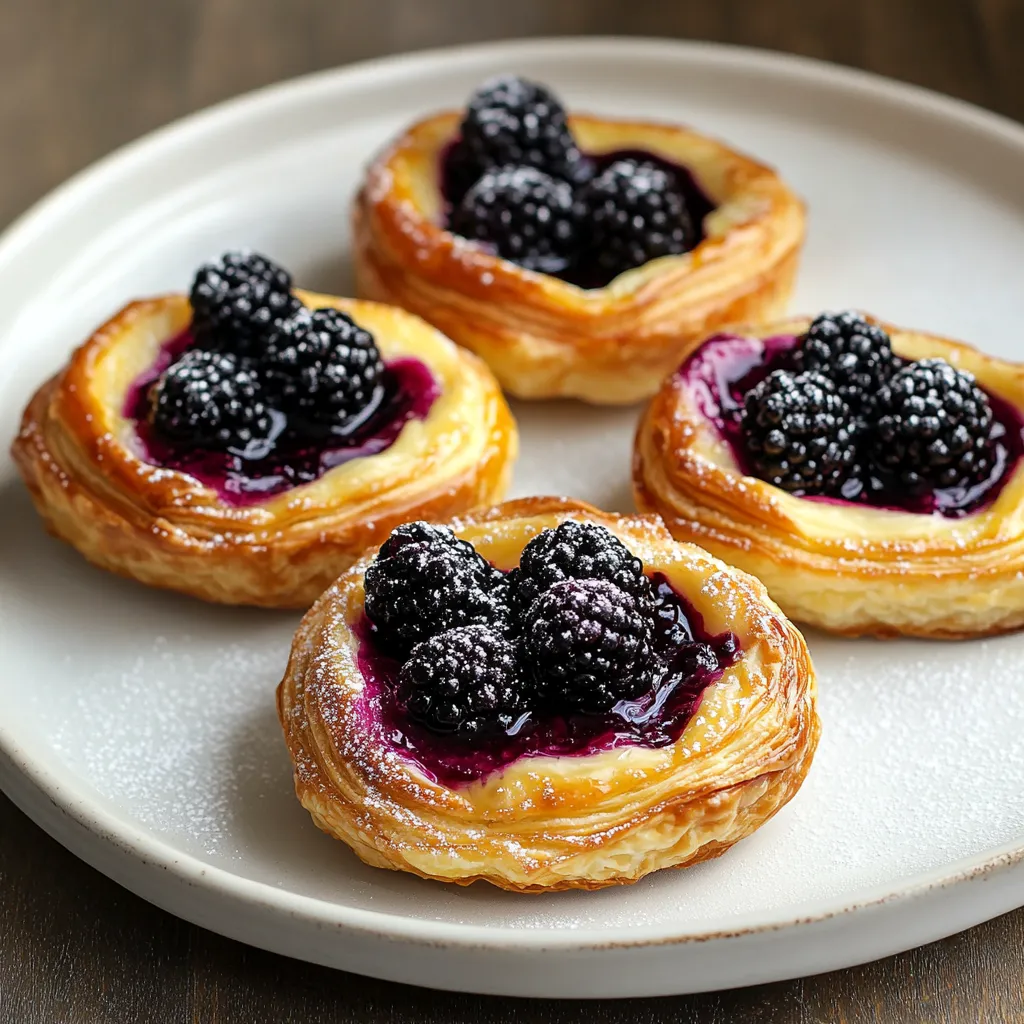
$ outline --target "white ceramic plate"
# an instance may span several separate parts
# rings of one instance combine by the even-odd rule
[[[77,854],[154,903],[224,934],[293,956],[411,983],[492,992],[554,996],[617,996],[683,992],[779,979],[850,965],[943,936],[1024,903],[1024,637],[956,644],[855,642],[810,636],[820,673],[823,737],[815,765],[798,797],[776,819],[720,860],[616,890],[523,898],[484,887],[447,887],[364,867],[342,845],[318,833],[296,802],[272,700],[297,616],[208,607],[104,575],[44,535],[7,458],[0,465],[0,782],[23,810]],[[1024,129],[930,93],[812,62],[709,45],[590,40],[519,43],[414,55],[306,78],[221,106],[143,140],[74,179],[11,228],[0,247],[0,435],[9,437],[28,394],[93,327],[131,297],[184,287],[198,261],[230,245],[251,244],[281,259],[304,286],[349,290],[347,207],[366,159],[387,137],[420,113],[459,104],[481,78],[508,68],[552,83],[576,108],[689,122],[778,166],[810,204],[810,236],[794,310],[860,305],[894,321],[968,339],[1001,356],[1019,356],[1024,309]],[[636,410],[518,404],[524,446],[513,493],[565,492],[613,509],[629,509],[629,451]]]

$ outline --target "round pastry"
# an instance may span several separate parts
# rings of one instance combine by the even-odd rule
[[[796,793],[810,765],[819,732],[813,668],[803,639],[767,596],[761,583],[690,545],[675,543],[654,517],[616,517],[564,499],[530,498],[472,514],[447,529],[415,522],[396,529],[382,547],[346,572],[307,614],[296,635],[277,706],[294,767],[297,796],[321,829],[348,844],[368,864],[464,885],[479,879],[522,893],[633,882],[656,869],[688,865],[718,856],[764,823]]]
[[[410,518],[444,518],[503,497],[517,448],[517,428],[495,380],[484,364],[412,314],[380,304],[291,290],[288,274],[255,253],[234,253],[199,270],[190,297],[175,294],[133,302],[95,332],[57,375],[40,387],[25,411],[12,454],[49,529],[104,569],[212,601],[278,607],[307,607],[369,545],[380,542],[394,525]]]
[[[763,580],[772,596],[792,618],[838,633],[960,638],[1006,632],[1024,625],[1024,368],[985,355],[962,343],[886,325],[852,311],[790,321],[710,338],[668,379],[643,416],[635,439],[634,488],[638,509],[658,512],[675,538],[695,542]]]
[[[725,323],[752,322],[781,315],[793,284],[805,230],[804,206],[774,171],[690,129],[679,126],[567,114],[549,89],[505,76],[486,83],[472,96],[467,111],[439,113],[412,126],[372,162],[354,208],[355,265],[359,294],[407,307],[484,358],[507,391],[522,398],[575,397],[598,403],[628,403],[649,396],[698,340]]]

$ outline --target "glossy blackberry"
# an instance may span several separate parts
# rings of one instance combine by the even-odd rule
[[[653,611],[654,600],[650,583],[644,573],[642,562],[608,529],[595,523],[567,520],[555,528],[542,531],[529,542],[522,551],[518,569],[509,574],[515,606],[525,613],[539,595],[553,585],[568,579],[600,579],[614,584],[633,598],[642,614],[650,615]]]
[[[527,612],[524,625],[523,648],[541,700],[561,712],[599,713],[611,709],[618,701],[637,698],[652,688],[654,680],[654,656],[652,650],[653,623],[650,616],[642,613],[631,596],[608,581],[599,579],[569,579],[555,584],[542,593]]]
[[[411,524],[395,531],[366,570],[364,578],[366,615],[377,629],[377,636],[382,648],[402,658],[417,644],[444,631],[466,625],[487,625],[499,632],[508,631],[509,615],[502,574],[481,557],[470,544],[457,539],[446,527]]]
[[[479,87],[470,99],[460,129],[460,142],[456,156],[463,182],[474,179],[492,168],[511,165],[536,167],[556,177],[571,181],[583,177],[586,165],[568,128],[565,109],[555,95],[544,86],[513,75],[504,75],[489,80]],[[457,203],[461,196],[452,197]]]
[[[856,445],[849,407],[826,376],[812,372],[795,374],[785,370],[775,370],[746,394],[742,421],[747,454],[755,474],[773,485],[798,495],[815,495],[836,493],[850,472],[856,457]]]
[[[650,163],[624,158],[613,163],[593,179],[581,192],[578,204],[578,216],[586,234],[585,245],[597,267],[608,280],[659,257],[686,252],[696,243],[696,231],[683,194],[672,175]]]
[[[226,252],[219,260],[202,265],[196,273],[190,290],[190,300],[193,311],[193,330],[199,346],[228,350],[244,355],[255,357],[261,354],[266,337],[275,320],[290,315],[302,305],[291,293],[291,278],[288,272],[264,256],[248,250]]]
[[[450,629],[418,644],[402,667],[399,676],[399,697],[411,718],[434,731],[472,738],[507,730],[528,710],[527,695],[524,689],[516,650],[508,640],[487,625],[468,625]]]
[[[151,421],[155,430],[166,438],[200,448],[246,450],[265,445],[272,431],[272,419],[263,401],[258,377],[233,353],[218,353],[195,349],[187,352],[163,373],[153,386],[151,393]]]
[[[450,225],[453,232],[466,238],[492,245],[500,256],[529,270],[557,275],[567,269],[577,246],[577,233],[572,186],[535,168],[509,166],[485,173],[467,193],[452,215]]]
[[[970,485],[985,478],[992,470],[994,457],[992,439],[993,413],[986,394],[978,387],[972,374],[954,367],[944,360],[932,358],[909,364],[897,372],[879,394],[876,406],[877,419],[871,435],[869,453],[875,466],[894,477],[910,491]]]
[[[293,423],[312,434],[347,433],[377,405],[382,397],[384,370],[383,360],[372,335],[358,325],[346,314],[331,307],[310,312],[304,308],[278,323],[268,336],[262,365],[269,393]]]
[[[868,413],[874,398],[898,368],[899,360],[893,353],[889,336],[880,326],[869,323],[855,311],[845,311],[837,314],[823,313],[817,317],[803,337],[795,355],[798,369],[820,372],[831,380],[855,414]]]

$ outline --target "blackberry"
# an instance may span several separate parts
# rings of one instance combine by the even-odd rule
[[[468,191],[489,168],[479,166],[475,158],[467,150],[465,145],[460,139],[448,148],[443,160],[442,189],[443,196],[451,211],[455,211]]]
[[[813,495],[835,493],[849,474],[856,456],[855,430],[851,422],[850,409],[831,382],[821,374],[810,371],[798,374],[785,370],[775,370],[746,394],[742,418],[747,453],[756,475],[774,485],[797,495]]]
[[[682,677],[688,679],[698,676],[706,677],[718,671],[720,667],[719,659],[713,647],[709,643],[698,641],[692,641],[683,645],[674,652],[672,668]]]
[[[407,545],[422,544],[447,548],[469,559],[479,557],[470,543],[457,537],[449,527],[433,524],[423,521],[412,521],[395,527],[380,548],[377,556],[378,560],[390,558]]]
[[[471,97],[460,127],[460,142],[457,148],[457,160],[463,181],[474,180],[492,168],[508,165],[531,166],[568,181],[577,180],[584,174],[585,164],[568,127],[565,109],[555,95],[544,86],[513,75],[504,75],[489,80],[479,87]],[[452,199],[457,203],[462,196],[455,195]]]
[[[528,709],[516,652],[511,643],[487,625],[468,625],[450,629],[420,643],[414,648],[400,671],[398,695],[411,718],[436,732],[453,733],[463,738],[473,738],[509,729]]]
[[[935,487],[967,486],[984,478],[992,471],[994,457],[992,439],[993,413],[986,394],[978,387],[972,374],[954,367],[944,360],[933,358],[909,364],[897,372],[879,394],[876,406],[877,418],[869,443],[869,455],[877,468],[895,477],[907,489],[918,492]]]
[[[541,700],[563,712],[600,713],[611,709],[618,701],[637,698],[652,688],[655,678],[652,645],[653,621],[640,611],[633,597],[605,579],[569,579],[555,584],[541,594],[528,611],[524,632],[524,647]]]
[[[397,528],[365,571],[365,612],[376,628],[381,645],[396,656],[403,657],[417,644],[447,630],[468,625],[489,625],[500,633],[508,630],[509,612],[504,593],[504,578],[466,542],[459,540],[448,528],[418,523]]]
[[[577,234],[572,187],[533,167],[507,166],[485,173],[467,193],[452,215],[450,225],[453,232],[467,238],[492,245],[500,256],[529,270],[549,274],[558,274],[566,271],[576,247]]]
[[[795,356],[798,369],[820,372],[829,378],[855,414],[869,412],[871,404],[878,392],[898,368],[899,358],[894,356],[888,334],[879,326],[868,322],[855,311],[845,311],[837,314],[823,313],[816,318],[802,339]]]
[[[586,229],[585,247],[591,252],[596,266],[608,280],[659,257],[687,252],[695,243],[697,234],[683,194],[672,175],[651,163],[629,159],[614,161],[581,191],[577,215]]]
[[[261,354],[266,335],[277,319],[289,316],[302,306],[291,293],[291,278],[288,272],[264,256],[248,250],[226,252],[219,260],[202,265],[196,273],[190,291],[190,300],[193,311],[193,330],[200,346],[228,350],[254,358]]]
[[[170,366],[154,384],[150,393],[153,428],[166,438],[201,448],[236,450],[257,458],[253,449],[265,447],[272,433],[273,421],[263,401],[258,377],[234,354],[192,349]]]
[[[647,615],[653,614],[654,600],[650,583],[644,572],[642,562],[608,529],[595,523],[567,520],[555,528],[542,531],[527,544],[521,554],[519,568],[508,575],[516,606],[524,613],[540,594],[553,585],[568,579],[599,579],[612,583],[632,597],[641,613]]]
[[[379,403],[383,392],[384,363],[372,335],[339,310],[331,308],[309,311],[304,308],[280,322],[268,336],[262,365],[270,394],[283,411],[305,432],[313,434],[346,433],[365,419],[365,415]]]

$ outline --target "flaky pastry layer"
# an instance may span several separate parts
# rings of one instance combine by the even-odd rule
[[[659,514],[675,538],[700,544],[719,557],[759,577],[785,612],[799,621],[841,634],[907,635],[951,639],[1006,632],[1024,626],[1024,466],[1014,466],[997,498],[986,508],[960,519],[797,498],[759,479],[743,475],[728,444],[701,411],[682,374],[668,378],[641,418],[635,440],[633,473],[636,507]],[[1024,367],[989,357],[965,344],[884,324],[897,354],[909,359],[940,357],[973,373],[982,387],[1019,409],[1024,407]],[[805,318],[739,331],[746,336],[802,335],[811,322]]]
[[[704,221],[705,239],[690,253],[660,258],[619,276],[605,288],[585,290],[547,275],[527,271],[445,231],[441,226],[444,213],[439,178],[442,153],[457,133],[460,115],[449,111],[414,124],[372,163],[354,207],[355,266],[359,294],[400,305],[418,314],[485,359],[508,392],[523,398],[578,397],[597,403],[628,403],[649,396],[693,345],[715,328],[730,322],[753,322],[781,315],[792,288],[805,231],[804,205],[772,170],[690,129],[661,124],[572,116],[569,125],[583,150],[594,155],[641,149],[688,168],[717,208]]]
[[[697,711],[676,743],[659,749],[632,746],[581,755],[523,757],[481,780],[453,790],[436,782],[386,740],[366,703],[353,626],[363,615],[363,575],[369,556],[343,574],[306,616],[295,637],[286,674],[278,690],[278,710],[294,765],[296,794],[321,829],[347,843],[368,864],[461,884],[483,879],[508,890],[534,892],[629,883],[656,869],[692,864],[719,855],[765,822],[796,793],[808,769],[819,735],[813,666],[801,635],[778,611],[758,581],[719,562],[695,546],[675,543],[654,517],[620,517],[565,499],[530,498],[472,514],[452,525],[503,570],[513,567],[531,536],[568,518],[593,520],[607,526],[653,571],[662,571],[695,606],[710,633],[735,632],[743,657],[706,691]]]
[[[428,365],[441,390],[425,419],[409,421],[388,450],[332,468],[316,481],[287,490],[253,506],[233,507],[188,474],[152,465],[141,456],[133,425],[122,413],[131,381],[153,364],[162,344],[188,327],[192,311],[185,295],[171,295],[130,303],[74,353],[66,367],[39,389],[26,409],[11,452],[50,531],[74,546],[94,564],[150,585],[181,591],[210,601],[276,607],[308,607],[366,546],[382,541],[394,526],[410,519],[448,517],[503,497],[518,447],[516,426],[495,379],[483,363],[414,315],[381,304],[296,291],[307,306],[341,308],[374,335],[385,358],[414,357]]]

